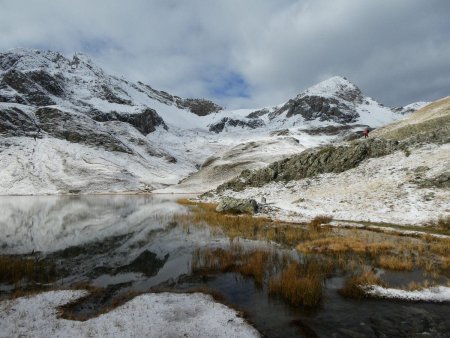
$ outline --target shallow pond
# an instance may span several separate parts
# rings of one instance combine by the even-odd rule
[[[264,336],[272,337],[446,337],[450,329],[450,304],[415,303],[381,300],[356,300],[344,298],[337,293],[343,282],[343,276],[331,275],[325,282],[321,305],[314,308],[294,307],[278,297],[269,295],[266,285],[258,286],[252,278],[244,277],[235,272],[228,272],[203,275],[192,273],[192,263],[193,253],[200,248],[216,248],[230,246],[230,239],[221,232],[206,226],[185,226],[174,221],[173,214],[190,212],[188,208],[176,203],[177,195],[100,195],[96,196],[78,196],[0,197],[0,255],[30,257],[52,268],[43,270],[39,285],[15,284],[21,288],[42,287],[73,287],[81,283],[104,290],[71,308],[74,314],[86,317],[92,316],[113,304],[115,300],[135,294],[155,290],[171,290],[179,292],[202,290],[218,294],[223,302],[244,312],[249,320]],[[234,238],[243,248],[255,248],[262,247],[294,256],[299,256],[296,252],[274,244]],[[390,273],[385,276],[397,284],[409,278],[417,279],[416,273]],[[15,287],[11,285],[0,284],[0,298],[7,298]]]

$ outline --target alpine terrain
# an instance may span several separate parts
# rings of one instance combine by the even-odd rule
[[[0,54],[0,194],[75,194],[119,192],[146,192],[155,190],[169,192],[205,192],[239,175],[244,170],[260,169],[274,161],[284,159],[314,146],[358,138],[364,128],[377,128],[399,119],[426,104],[419,103],[400,108],[389,108],[364,95],[360,89],[343,77],[333,77],[308,89],[286,102],[272,107],[238,110],[227,110],[206,99],[186,99],[157,90],[141,82],[134,83],[123,78],[108,74],[85,55],[77,54],[68,58],[56,52],[24,49],[15,49]]]

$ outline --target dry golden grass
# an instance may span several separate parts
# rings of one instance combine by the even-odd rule
[[[382,255],[378,257],[378,263],[379,267],[385,269],[401,271],[409,271],[413,269],[414,265],[410,257],[398,256],[386,255]]]
[[[358,237],[327,237],[302,243],[297,246],[297,250],[304,253],[331,253],[335,254],[342,253],[369,254],[376,255],[391,250],[395,247],[393,243],[387,242],[382,242],[368,243],[365,239]]]
[[[445,217],[443,216],[438,219],[437,226],[440,228],[444,230],[450,230],[450,215],[448,215]]]
[[[253,278],[256,284],[261,286],[267,283],[270,294],[278,295],[294,305],[316,306],[320,301],[322,293],[323,282],[326,277],[333,269],[334,265],[330,260],[312,259],[306,260],[301,263],[294,260],[289,256],[279,254],[275,251],[258,249],[247,251],[236,245],[226,250],[221,248],[211,249],[199,249],[195,250],[192,262],[192,272],[197,273],[235,272],[245,276]]]
[[[411,270],[415,268],[423,269],[432,274],[440,274],[448,270],[448,262],[445,258],[450,256],[450,239],[426,235],[411,237],[401,234],[377,232],[370,229],[346,229],[323,226],[331,221],[331,217],[325,216],[318,216],[309,223],[306,228],[299,225],[278,222],[267,218],[244,215],[239,216],[222,214],[215,211],[216,205],[192,202],[188,200],[178,200],[181,204],[190,206],[192,212],[174,216],[174,223],[184,225],[199,225],[208,226],[223,233],[232,239],[241,238],[274,242],[291,247],[295,246],[300,253],[307,254],[321,254],[333,257],[336,261],[335,267],[348,271],[356,271],[363,265],[379,266],[386,269],[399,270]]]
[[[450,269],[450,257],[441,257],[441,262],[440,262],[442,270],[446,270]]]
[[[318,271],[308,270],[297,262],[292,262],[283,270],[279,276],[271,278],[269,282],[269,293],[279,295],[290,303],[295,306],[301,305],[310,306],[317,306],[320,302],[322,297],[323,281],[323,275]]]
[[[384,286],[384,283],[373,273],[374,272],[370,270],[361,273],[361,274],[353,276],[347,279],[343,287],[339,291],[340,294],[345,297],[354,298],[360,299],[366,297],[366,293],[364,289],[366,286],[375,285],[380,285]]]
[[[255,281],[260,286],[264,283],[266,275],[269,271],[273,272],[287,264],[287,258],[280,255],[274,251],[265,249],[245,250],[240,245],[232,245],[229,249],[217,248],[213,249],[209,248],[196,249],[193,254],[191,266],[193,273],[237,272],[246,277],[252,277]]]
[[[198,203],[183,199],[177,201],[181,204],[190,206],[192,212],[188,213],[173,215],[173,221],[179,224],[184,225],[194,224],[197,225],[207,225],[213,228],[219,229],[232,239],[239,238],[243,238],[257,240],[273,241],[280,244],[291,246],[295,245],[302,241],[320,237],[319,233],[301,228],[301,227],[275,221],[265,217],[257,217],[249,215],[232,215],[219,213],[215,211],[216,204]]]
[[[316,231],[326,230],[326,228],[322,228],[322,225],[326,225],[329,224],[332,220],[333,219],[332,216],[322,215],[318,215],[320,216],[317,216],[308,223],[307,225],[311,230]]]

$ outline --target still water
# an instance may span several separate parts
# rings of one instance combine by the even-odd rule
[[[125,294],[147,292],[158,289],[171,290],[179,292],[201,289],[212,291],[220,295],[225,303],[244,312],[249,321],[266,337],[449,337],[450,327],[450,304],[414,303],[380,300],[352,300],[341,297],[337,291],[343,283],[343,276],[333,276],[326,280],[323,300],[319,308],[311,309],[291,306],[281,299],[269,295],[265,287],[257,287],[253,280],[234,273],[221,273],[207,277],[197,276],[191,272],[192,255],[195,249],[230,246],[230,239],[222,233],[205,226],[182,226],[173,220],[173,214],[189,212],[188,208],[176,203],[177,195],[100,195],[96,196],[66,196],[0,197],[0,254],[29,257],[55,265],[56,279],[50,283],[54,286],[72,287],[81,283],[106,290],[100,297],[92,298],[77,306],[74,311],[86,316],[94,315],[103,308],[107,307],[118,297]],[[271,244],[241,239],[239,243],[244,247],[271,246],[272,250],[287,251],[294,256],[298,253]],[[0,284],[0,298],[6,298],[11,293],[13,286]],[[393,279],[406,278],[398,274],[391,274]]]

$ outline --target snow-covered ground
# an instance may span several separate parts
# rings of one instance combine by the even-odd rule
[[[367,294],[372,296],[390,299],[394,299],[412,301],[419,301],[442,302],[450,302],[450,287],[440,286],[428,288],[420,290],[410,291],[398,289],[390,288],[386,288],[376,285],[364,287]]]
[[[226,191],[222,194],[239,198],[253,198],[260,202],[261,197],[265,197],[269,205],[280,209],[274,213],[277,218],[292,221],[307,221],[318,215],[331,215],[334,219],[341,220],[383,222],[401,224],[420,224],[436,219],[441,216],[450,214],[450,193],[447,189],[437,188],[418,188],[414,181],[419,176],[423,179],[434,177],[450,169],[450,144],[442,145],[428,145],[410,150],[411,154],[407,156],[403,151],[399,151],[385,157],[369,159],[357,167],[339,174],[329,173],[297,181],[283,182],[272,182],[260,188],[250,187],[240,192]]]
[[[39,294],[35,296],[0,302],[0,337],[127,337],[235,337],[260,337],[259,333],[239,316],[237,312],[221,304],[215,302],[210,296],[202,294],[175,294],[167,293],[142,295],[107,313],[83,322],[58,318],[58,307],[86,295],[84,291],[55,291]]]

